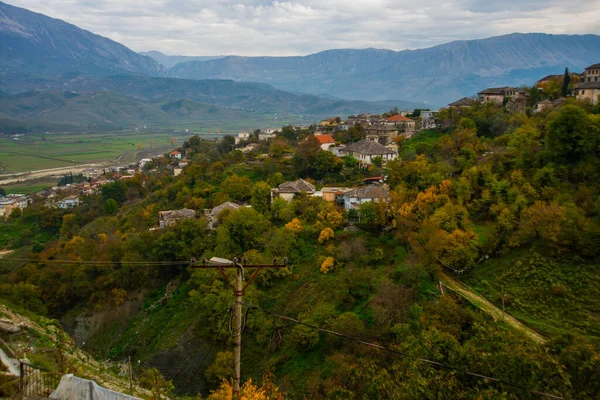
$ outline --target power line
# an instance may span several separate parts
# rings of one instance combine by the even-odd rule
[[[220,328],[211,345],[200,364],[201,369],[204,364],[204,363],[212,350],[214,346],[217,342],[221,333],[227,322],[233,314],[232,315],[233,305],[231,305],[228,310],[226,315],[224,316],[223,321]]]
[[[243,303],[244,306],[250,309],[255,309],[271,316],[305,326],[315,330],[343,338],[371,347],[386,351],[390,353],[417,360],[426,363],[451,370],[471,376],[492,381],[530,392],[530,393],[555,399],[564,399],[563,397],[557,396],[552,394],[536,391],[529,388],[512,383],[504,381],[500,379],[469,371],[465,371],[455,367],[439,362],[415,356],[374,343],[364,341],[341,333],[321,328],[284,315],[281,315],[254,305]]]

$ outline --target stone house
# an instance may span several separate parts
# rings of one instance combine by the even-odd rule
[[[450,107],[463,108],[468,108],[472,106],[477,102],[473,99],[468,97],[464,97],[447,105]]]
[[[599,104],[600,92],[600,63],[594,64],[586,68],[582,76],[581,83],[572,89],[572,91],[577,100],[589,100],[594,105]]]
[[[362,140],[345,147],[339,151],[345,155],[351,155],[363,165],[367,165],[372,163],[374,157],[381,157],[383,163],[396,158],[397,156],[397,152],[390,149],[377,142],[368,140]]]
[[[400,114],[396,114],[386,119],[385,125],[392,126],[396,127],[399,132],[413,133],[416,129],[416,122],[409,118]]]
[[[382,201],[386,202],[389,201],[390,196],[388,188],[384,185],[370,185],[362,187],[356,188],[348,191],[343,194],[344,206],[346,210],[359,209],[361,204],[369,202],[378,202]]]
[[[379,143],[385,146],[393,143],[393,139],[399,135],[399,129],[394,125],[380,124],[365,127],[366,139],[370,141],[374,141]]]
[[[159,211],[159,225],[161,229],[165,229],[170,226],[181,220],[195,218],[196,216],[196,211],[191,209],[183,208],[184,209],[177,210]]]
[[[280,197],[284,199],[289,202],[298,194],[302,193],[306,193],[309,195],[314,195],[316,191],[316,187],[312,184],[302,179],[299,179],[295,181],[284,182],[276,188],[271,189],[271,200],[273,201],[276,197]]]
[[[218,216],[225,210],[235,211],[241,207],[240,205],[230,202],[226,202],[217,206],[212,209],[205,209],[204,214],[208,221],[208,229],[215,229],[218,225],[219,221],[218,220]]]

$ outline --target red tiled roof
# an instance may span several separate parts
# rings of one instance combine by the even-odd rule
[[[318,135],[314,137],[319,141],[320,144],[335,143],[335,141],[332,136],[328,135]]]
[[[181,152],[177,151],[173,151],[169,154],[174,155],[181,154]]]
[[[387,118],[387,121],[395,122],[396,121],[404,121],[402,122],[408,121],[412,121],[412,119],[406,117],[399,114]]]

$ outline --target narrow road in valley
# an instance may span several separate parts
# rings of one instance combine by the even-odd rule
[[[106,163],[97,163],[93,164],[82,164],[75,166],[53,168],[27,172],[6,174],[7,178],[2,180],[2,175],[0,175],[0,186],[2,185],[41,178],[49,176],[58,176],[70,173],[77,174],[89,168],[101,168],[102,166],[109,165]]]
[[[470,287],[463,283],[456,280],[444,273],[440,273],[439,277],[443,285],[465,298],[478,308],[492,316],[496,320],[501,320],[503,314],[502,310],[480,295],[475,293]],[[545,338],[513,317],[506,313],[505,312],[504,322],[517,330],[536,342],[542,344],[546,342]]]

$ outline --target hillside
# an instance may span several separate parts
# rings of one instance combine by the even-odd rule
[[[75,72],[93,75],[128,74],[140,74],[150,76],[164,76],[167,70],[149,57],[141,55],[114,41],[79,28],[63,21],[0,2],[0,70],[0,74],[16,71],[20,73],[35,73],[41,75],[54,75]]]
[[[565,66],[574,71],[582,72],[583,68],[598,61],[600,50],[600,35],[587,35],[513,34],[479,40],[459,41],[419,50],[396,51],[376,49],[355,49],[329,50],[301,57],[244,57],[232,56],[206,61],[192,61],[176,65],[170,69],[170,74],[175,77],[196,79],[227,79],[268,83],[282,90],[314,94],[328,94],[347,99],[377,100],[392,99],[408,99],[438,105],[444,105],[461,97],[470,96],[485,87],[531,84],[542,75],[563,73]]]
[[[42,92],[29,92],[11,96],[0,96],[0,131],[9,132],[84,131],[117,130],[138,127],[146,125],[167,127],[173,125],[201,123],[208,124],[226,121],[252,121],[257,115],[241,110],[235,110],[188,100],[172,100],[152,103],[112,92],[89,92],[79,93],[63,91],[46,91]]]
[[[109,91],[126,95],[145,101],[158,101],[184,99],[254,112],[285,113],[296,115],[330,115],[336,113],[344,117],[350,114],[364,112],[384,112],[395,106],[404,109],[424,108],[424,103],[392,100],[373,102],[339,100],[308,95],[296,94],[279,90],[266,84],[247,82],[237,82],[230,80],[197,80],[166,78],[153,78],[138,76],[125,76],[93,77],[77,74],[66,75],[54,78],[40,78],[36,76],[14,74],[6,77],[0,76],[0,91],[13,94],[36,90],[65,90],[77,92],[92,92]]]
[[[158,51],[150,51],[146,52],[140,52],[141,55],[150,57],[160,64],[166,68],[170,68],[174,66],[179,63],[187,62],[192,61],[206,61],[221,58],[224,56],[170,56]]]

